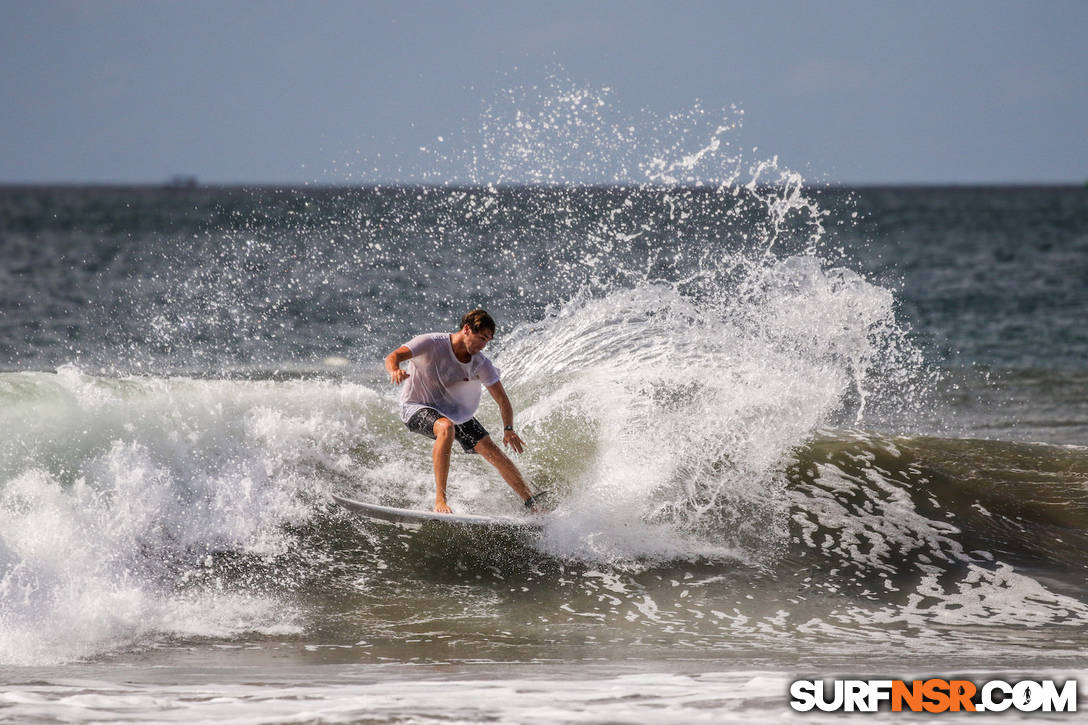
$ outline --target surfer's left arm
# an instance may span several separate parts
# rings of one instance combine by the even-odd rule
[[[511,448],[517,453],[522,453],[524,449],[524,443],[513,429],[513,408],[501,382],[497,381],[491,385],[485,387],[498,404],[504,428],[503,444]]]

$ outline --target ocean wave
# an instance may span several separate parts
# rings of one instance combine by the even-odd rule
[[[90,656],[156,636],[227,637],[243,632],[291,633],[313,614],[307,592],[356,592],[362,580],[393,570],[405,581],[527,578],[557,590],[568,607],[586,609],[609,576],[639,618],[676,625],[676,614],[643,590],[662,575],[731,583],[768,596],[788,582],[802,596],[833,597],[839,614],[863,629],[918,623],[1039,626],[1088,621],[1083,595],[1088,450],[1081,447],[890,435],[826,425],[826,406],[803,419],[796,386],[785,384],[777,407],[766,382],[746,389],[763,402],[746,410],[739,391],[745,375],[725,374],[693,397],[688,379],[654,380],[668,357],[641,356],[651,373],[638,384],[616,385],[595,357],[567,370],[553,360],[546,374],[530,369],[539,359],[507,366],[514,398],[528,400],[520,425],[531,448],[520,462],[532,479],[557,489],[562,504],[540,539],[493,540],[423,533],[406,538],[390,528],[363,526],[328,503],[332,491],[395,505],[426,507],[432,486],[427,446],[395,420],[393,394],[375,381],[102,378],[68,367],[54,373],[0,374],[5,435],[0,448],[0,659],[7,663],[45,662]],[[518,504],[483,463],[467,455],[455,460],[450,487],[455,508],[514,514]],[[731,411],[708,436],[704,400],[729,390],[710,410]],[[642,429],[624,430],[614,416],[643,407],[658,414],[627,417]],[[516,336],[499,361],[528,344]],[[674,426],[666,437],[650,435],[663,423]],[[712,617],[721,626],[735,626],[733,618]],[[619,335],[606,348],[623,349]]]

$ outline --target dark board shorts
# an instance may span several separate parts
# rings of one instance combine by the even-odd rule
[[[489,435],[486,429],[474,417],[465,422],[454,426],[455,438],[466,452],[472,452],[479,441]],[[434,426],[436,421],[446,416],[431,408],[421,408],[405,423],[409,430],[435,439]]]

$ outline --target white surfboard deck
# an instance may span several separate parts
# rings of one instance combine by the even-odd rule
[[[478,528],[538,531],[542,529],[543,523],[539,517],[518,518],[467,514],[449,514],[392,507],[351,500],[332,494],[333,500],[350,511],[368,518],[391,523],[415,529],[431,523]]]

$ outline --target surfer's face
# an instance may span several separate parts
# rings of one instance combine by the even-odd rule
[[[473,331],[467,324],[463,329],[466,345],[470,354],[480,353],[493,338],[493,333],[489,330],[484,329],[478,332]]]

